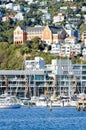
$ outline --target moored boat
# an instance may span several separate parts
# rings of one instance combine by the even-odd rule
[[[0,96],[0,108],[20,108],[21,107],[21,103],[20,102],[16,97],[6,93],[1,95]]]

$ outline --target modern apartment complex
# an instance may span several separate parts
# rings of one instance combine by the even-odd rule
[[[86,65],[78,64],[72,64],[71,60],[67,59],[67,60],[56,59],[52,60],[52,62],[51,64],[42,64],[40,67],[40,62],[38,62],[38,65],[36,69],[35,65],[33,69],[33,65],[36,61],[36,59],[32,61],[30,61],[30,65],[29,66],[29,62],[26,61],[26,69],[24,70],[0,70],[0,93],[5,93],[3,92],[8,91],[8,93],[14,94],[20,97],[31,96],[38,96],[42,94],[46,94],[46,90],[48,90],[48,93],[49,95],[53,93],[54,89],[56,89],[57,93],[57,95],[64,96],[71,96],[75,94],[73,93],[78,93],[85,92],[86,94]],[[43,58],[42,61],[44,63]]]

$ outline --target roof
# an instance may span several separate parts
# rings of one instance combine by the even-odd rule
[[[62,31],[64,29],[62,27],[58,26],[59,27],[49,26],[50,29],[53,34],[55,34]]]
[[[37,31],[43,31],[45,27],[41,26],[37,26],[35,27],[27,27],[26,30],[28,32],[35,32],[33,31],[37,32],[35,31],[39,32]]]

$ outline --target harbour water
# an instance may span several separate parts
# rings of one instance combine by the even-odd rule
[[[53,107],[51,112],[49,107],[22,107],[18,109],[0,109],[0,130],[86,130],[86,112],[82,111],[78,112],[75,107]]]

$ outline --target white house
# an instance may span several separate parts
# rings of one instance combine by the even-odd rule
[[[39,6],[43,6],[47,5],[47,1],[43,1],[39,3],[41,5]]]
[[[58,15],[53,17],[53,23],[61,22],[64,21],[65,16],[61,13],[58,13]]]
[[[21,12],[20,12],[16,14],[14,18],[15,19],[19,21],[24,20],[24,14]]]
[[[53,44],[51,45],[51,49],[50,53],[53,54],[58,54],[59,56],[60,50],[60,44],[56,43],[57,44]]]
[[[51,21],[53,20],[51,19],[53,19],[51,14],[47,13],[45,14],[43,14],[41,18],[42,22],[45,23],[46,23],[47,20],[48,22]]]
[[[82,6],[81,10],[82,12],[86,11],[86,6]]]
[[[37,9],[40,11],[45,14],[48,13],[48,7],[44,8],[46,9]]]
[[[73,36],[70,36],[65,39],[65,43],[68,43],[73,44],[77,43],[77,38]]]
[[[45,67],[45,60],[41,57],[35,57],[35,59],[33,60],[26,60],[25,63],[25,69],[29,70],[28,69],[34,70],[39,69],[44,69]]]
[[[77,55],[81,53],[81,44],[70,44],[71,49],[71,53]]]
[[[13,10],[14,11],[20,11],[21,10],[21,6],[18,4],[16,5],[14,5]]]
[[[84,19],[84,24],[86,24],[86,15],[83,15]]]
[[[14,4],[13,3],[9,3],[5,5],[6,9],[8,9],[12,10],[14,6]]]
[[[76,0],[64,0],[64,2],[74,2]]]
[[[85,58],[86,54],[86,49],[85,47],[82,51],[82,54]]]

